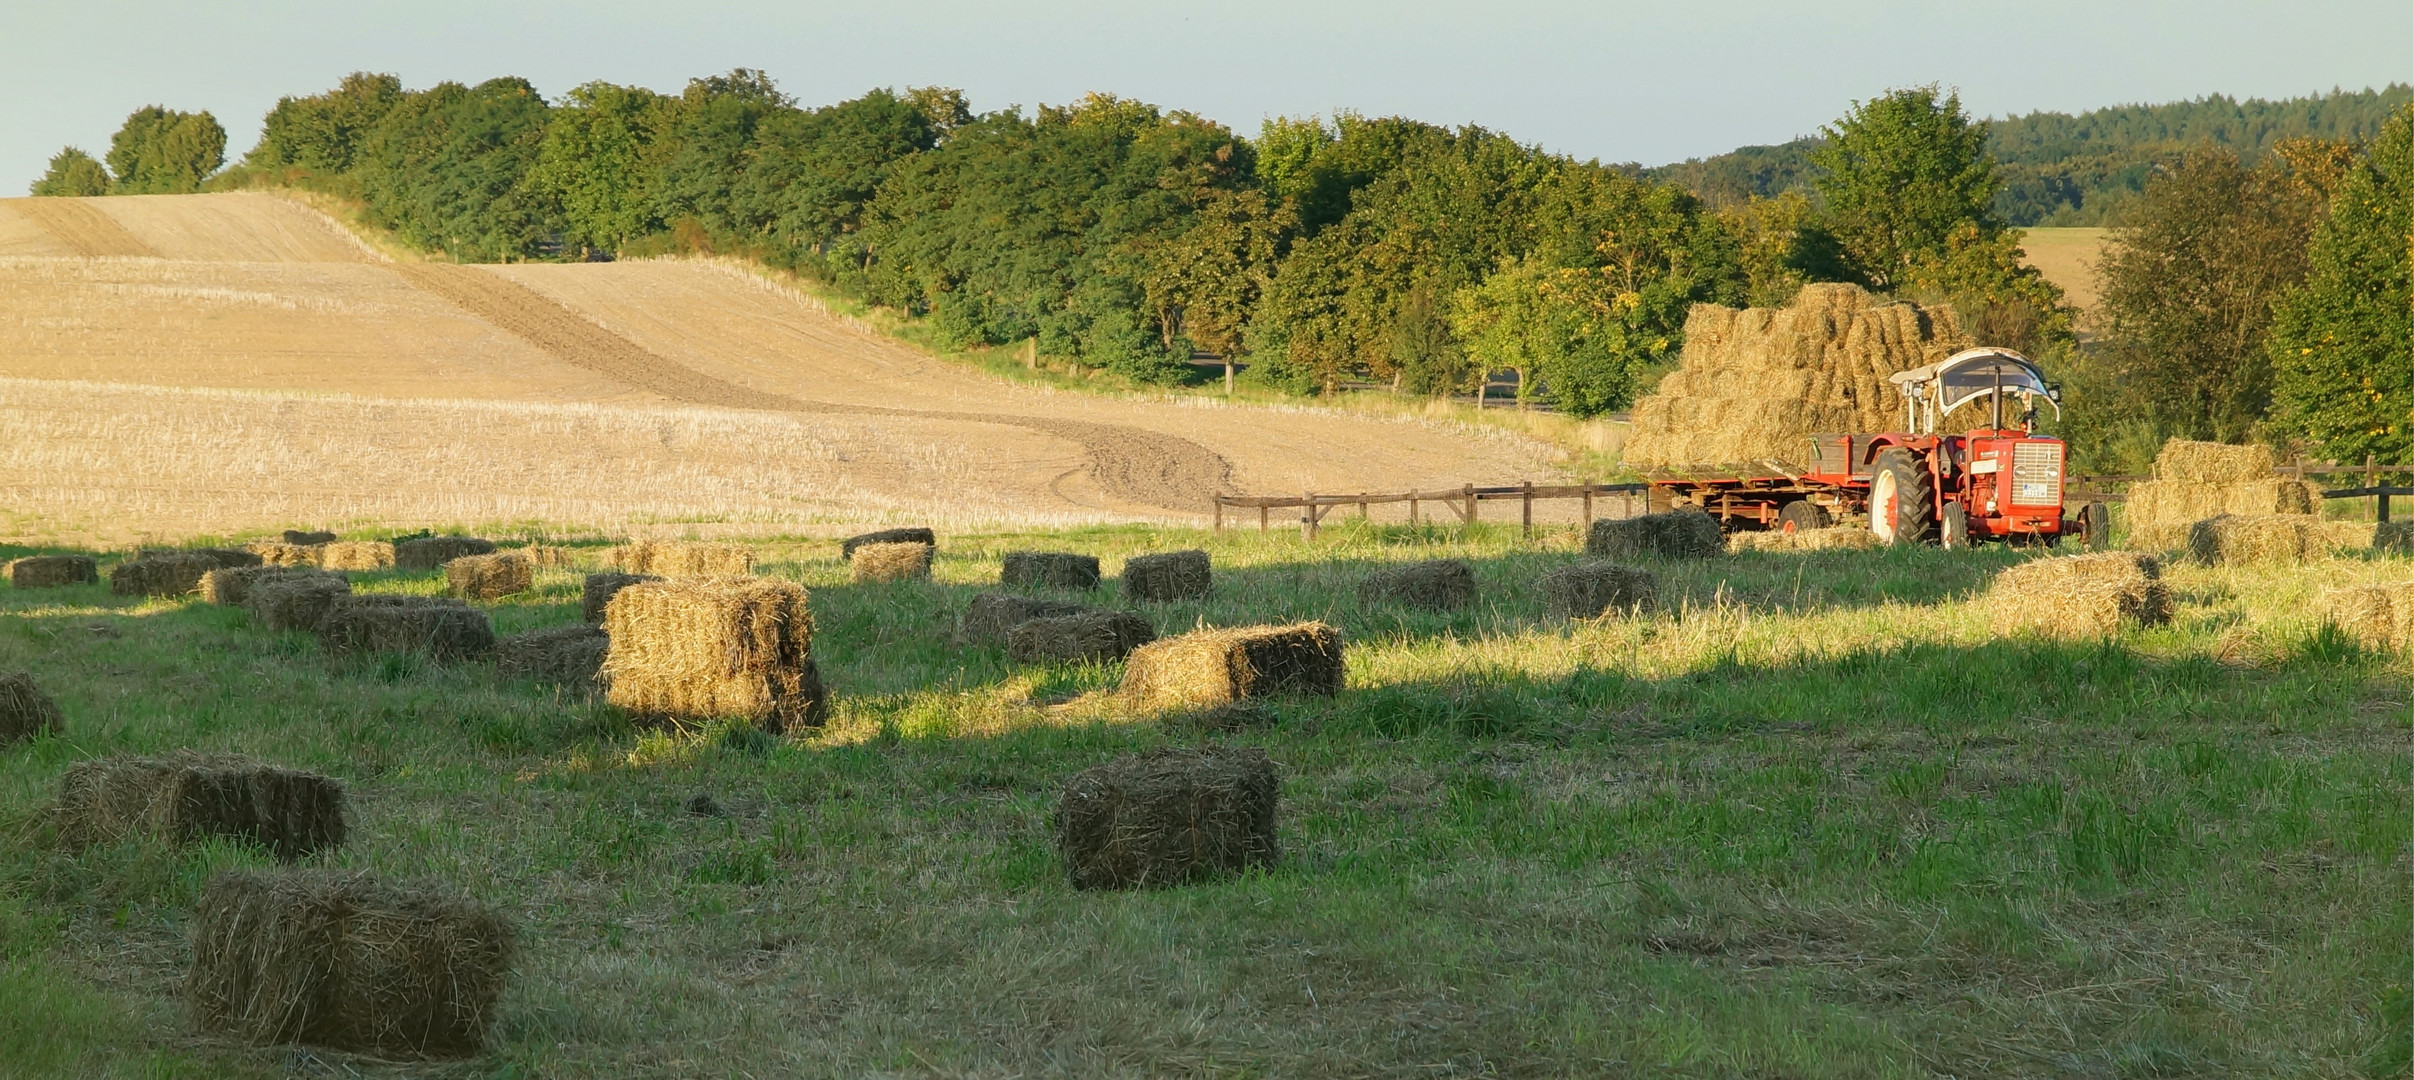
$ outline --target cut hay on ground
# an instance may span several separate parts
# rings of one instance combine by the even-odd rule
[[[283,530],[282,540],[285,544],[299,546],[312,546],[323,545],[337,540],[337,534],[331,531],[315,531]]]
[[[183,596],[196,591],[203,575],[222,566],[218,560],[202,554],[181,553],[146,556],[118,564],[110,573],[111,591],[113,595],[165,597]]]
[[[2368,647],[2383,651],[2402,651],[2414,647],[2414,581],[2394,582],[2358,585],[2324,591],[2318,600],[2316,610],[2326,622],[2346,632]]]
[[[476,659],[491,654],[496,640],[486,614],[455,599],[378,594],[337,596],[314,628],[322,646],[333,654],[414,654],[438,660]]]
[[[1473,568],[1461,560],[1433,560],[1375,570],[1367,575],[1356,585],[1356,595],[1362,605],[1396,604],[1440,612],[1463,608],[1473,601],[1476,591]]]
[[[1279,783],[1272,762],[1261,748],[1164,748],[1111,761],[1076,774],[1067,782],[1053,817],[1057,842],[1071,885],[1080,889],[1172,886],[1256,868],[1270,868],[1280,860],[1276,835]]]
[[[28,673],[0,673],[0,746],[61,733],[64,725],[63,712],[53,699],[39,689]]]
[[[1073,553],[1018,551],[1005,554],[1002,561],[1001,585],[1011,588],[1043,588],[1073,590],[1095,589],[1100,581],[1100,565],[1097,557]]]
[[[1336,695],[1343,688],[1344,646],[1340,631],[1319,621],[1289,625],[1203,630],[1141,646],[1129,656],[1120,692],[1136,707],[1209,707],[1284,694]]]
[[[73,555],[26,556],[6,563],[6,574],[12,586],[18,588],[46,588],[98,583],[97,561],[89,556]]]
[[[315,630],[340,598],[351,594],[350,583],[338,574],[324,573],[312,576],[290,574],[251,583],[243,604],[260,628],[273,632]]]
[[[1628,560],[1643,558],[1704,558],[1721,554],[1725,549],[1725,539],[1717,519],[1696,510],[1683,510],[1619,519],[1594,520],[1586,541],[1586,554],[1595,559]]]
[[[259,557],[263,565],[275,567],[317,567],[322,559],[322,548],[317,545],[302,545],[280,542],[256,542],[246,546],[246,551]]]
[[[1205,598],[1212,589],[1211,557],[1206,551],[1194,549],[1137,556],[1127,560],[1122,573],[1123,594],[1126,598],[1156,601],[1170,601]]]
[[[1036,618],[1064,616],[1097,610],[1082,604],[1042,599],[1006,593],[985,592],[975,595],[959,620],[954,639],[957,644],[1004,646],[1010,631],[1016,626]]]
[[[181,752],[161,757],[120,757],[76,763],[62,776],[54,816],[62,842],[75,849],[140,836],[180,845],[215,837],[250,841],[289,861],[342,844],[346,834],[343,786],[319,774],[281,768],[248,757]]]
[[[493,554],[466,556],[447,562],[444,567],[449,595],[466,600],[491,600],[527,591],[534,587],[534,564],[516,551]]]
[[[494,657],[498,675],[556,684],[581,692],[596,688],[609,644],[609,637],[602,629],[584,624],[556,627],[500,638],[496,644]]]
[[[1634,406],[1631,433],[1621,453],[1627,465],[1645,469],[1719,464],[1803,463],[1812,434],[1900,430],[1904,421],[1904,401],[1887,376],[1943,359],[1970,345],[1952,309],[1883,300],[1851,284],[1806,285],[1785,308],[1732,309],[1710,304],[1694,305],[1686,322],[1681,366]]]
[[[855,583],[864,584],[929,580],[934,549],[932,545],[918,542],[885,542],[865,544],[855,550],[850,561]]]
[[[1827,528],[1800,530],[1789,532],[1777,529],[1738,532],[1728,536],[1726,542],[1729,551],[1800,552],[1837,550],[1866,550],[1886,546],[1868,527],[1837,526]]]
[[[495,543],[484,539],[456,536],[437,536],[401,540],[394,544],[396,568],[404,570],[435,570],[456,559],[470,556],[492,554],[496,549]]]
[[[337,541],[323,546],[319,553],[318,567],[328,570],[370,571],[397,568],[397,553],[394,544],[384,541]]]
[[[2240,565],[2298,563],[2325,558],[2337,552],[2373,549],[2377,535],[2374,523],[2326,522],[2312,515],[2242,515],[2224,514],[2189,525],[2185,549],[2191,560],[2208,565]]]
[[[513,959],[514,928],[506,918],[447,885],[385,883],[356,871],[292,870],[280,872],[231,871],[218,874],[206,886],[192,920],[191,961],[183,993],[203,1031],[257,1043],[304,1043],[392,1058],[460,1058],[479,1053]]]
[[[1091,610],[1073,614],[1031,619],[1008,630],[1006,637],[1008,655],[1015,661],[1025,663],[1104,662],[1123,659],[1135,649],[1156,639],[1155,630],[1146,620],[1130,612]]]
[[[258,567],[214,569],[203,575],[198,592],[203,601],[224,606],[245,606],[254,590],[271,582],[316,579],[343,582],[342,576],[306,567],[265,565]]]
[[[2034,629],[2051,635],[2080,637],[2112,634],[2127,626],[2156,626],[2170,620],[2173,601],[2154,557],[2125,551],[2035,559],[2000,572],[1988,590],[1986,608],[1994,624]]]
[[[607,604],[619,590],[633,584],[663,580],[655,575],[606,572],[585,575],[582,593],[582,619],[589,623],[602,623]]]
[[[1546,573],[1541,580],[1547,614],[1553,618],[1588,619],[1611,613],[1627,613],[1650,608],[1657,603],[1656,577],[1647,570],[1598,561],[1587,561],[1556,568]]]
[[[936,537],[934,530],[924,527],[904,527],[881,530],[851,537],[842,541],[842,559],[851,562],[857,551],[866,545],[896,543],[913,543],[935,547]]]
[[[821,723],[827,714],[826,696],[810,656],[813,625],[804,588],[791,582],[766,578],[653,581],[624,587],[607,606],[604,624],[611,642],[605,665],[609,702],[641,715],[675,720],[746,719],[772,734]]]
[[[608,557],[611,567],[625,573],[656,575],[668,579],[722,577],[740,577],[752,574],[754,562],[752,549],[743,545],[673,541],[640,541],[612,549]]]

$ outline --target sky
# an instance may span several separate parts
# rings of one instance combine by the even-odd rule
[[[2225,95],[2272,98],[2414,80],[2414,4],[2406,0],[2021,0],[1826,0],[1662,0],[1651,2],[1353,0],[1227,3],[922,0],[906,3],[421,0],[415,3],[149,0],[0,0],[0,193],[22,192],[65,144],[101,155],[124,115],[147,104],[213,112],[229,131],[229,158],[246,152],[277,97],[323,91],[354,69],[397,73],[408,87],[520,74],[549,96],[600,79],[676,92],[689,78],[744,67],[763,69],[802,104],[842,101],[875,86],[943,85],[965,89],[977,110],[1062,102],[1100,90],[1201,114],[1253,135],[1263,118],[1349,111],[1484,126],[1575,157],[1657,164],[1810,134],[1858,101],[1904,85],[1956,86],[1973,115],[1996,116]]]

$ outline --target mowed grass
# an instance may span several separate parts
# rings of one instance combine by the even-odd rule
[[[2342,561],[2273,570],[2172,569],[2179,613],[2172,625],[2077,643],[1997,634],[1975,598],[2021,550],[1756,554],[1657,567],[1669,603],[1657,614],[1573,624],[1545,621],[1534,578],[1576,556],[1573,536],[1341,525],[1319,539],[1138,529],[944,537],[935,584],[852,586],[831,541],[762,545],[763,571],[808,584],[837,716],[818,736],[780,740],[735,727],[641,732],[611,710],[474,667],[327,659],[306,637],[265,634],[237,610],[109,597],[104,587],[0,593],[0,670],[30,670],[66,707],[68,734],[0,754],[0,1073],[25,1075],[908,1076],[2355,1076],[2403,1062],[2409,958],[2409,721],[2406,661],[2358,649],[2310,614],[2321,587],[2414,576],[2406,561]],[[418,1067],[212,1041],[193,1032],[175,997],[193,899],[213,870],[268,862],[242,846],[56,851],[37,817],[65,766],[87,756],[183,747],[246,752],[335,775],[350,785],[354,833],[329,864],[454,882],[518,915],[523,949],[486,1058]],[[1321,617],[1348,633],[1350,689],[1337,699],[1277,701],[1269,728],[1188,732],[1114,706],[1115,666],[1032,667],[947,642],[953,617],[1014,547],[1127,555],[1196,545],[1216,554],[1217,593],[1202,602],[1138,605],[1165,631]],[[1123,752],[1206,738],[1266,747],[1283,774],[1280,868],[1219,883],[1131,894],[1073,892],[1052,849],[1048,814],[1064,777]],[[1450,616],[1360,605],[1351,586],[1375,566],[1437,556],[1475,562],[1483,600]],[[548,571],[536,593],[493,608],[505,633],[576,619],[576,576]],[[436,591],[436,574],[362,575],[361,589]],[[711,794],[728,816],[687,814],[695,794]]]

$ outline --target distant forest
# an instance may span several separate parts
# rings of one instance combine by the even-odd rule
[[[2158,166],[2168,167],[2191,149],[2209,144],[2230,149],[2251,165],[2281,140],[2306,137],[2361,142],[2374,138],[2391,115],[2414,100],[2414,86],[2396,83],[2382,90],[2336,91],[2323,95],[2271,101],[2214,95],[2196,101],[2102,108],[2077,115],[2041,112],[1984,122],[2003,187],[1995,194],[1994,211],[2014,227],[2100,226],[2116,222],[2121,206],[2141,192]],[[1725,154],[1657,167],[1630,166],[1639,177],[1680,185],[1716,208],[1811,188],[1811,154],[1823,141],[1814,135],[1777,145],[1743,147]]]

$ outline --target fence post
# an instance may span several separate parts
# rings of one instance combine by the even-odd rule
[[[2376,460],[2376,455],[2368,452],[2365,467],[2366,488],[2375,488],[2379,487]],[[2385,506],[2386,496],[2375,493],[2375,505],[2376,521],[2386,520],[2381,507]]]
[[[1302,539],[1312,541],[1316,538],[1317,520],[1315,498],[1312,492],[1303,492]]]
[[[1462,524],[1471,525],[1476,521],[1477,513],[1476,495],[1472,484],[1465,484],[1462,491],[1463,504],[1462,517]]]
[[[1530,480],[1521,480],[1521,524],[1523,537],[1530,539],[1533,531],[1533,506],[1534,502],[1533,485]]]
[[[1582,507],[1582,532],[1588,536],[1594,513],[1593,506],[1593,487],[1588,477],[1583,482]]]
[[[1214,510],[1214,532],[1219,535],[1223,528],[1223,520],[1224,502],[1221,494],[1216,494],[1212,498]]]
[[[1261,534],[1267,532],[1269,525],[1269,507],[1265,504],[1261,502],[1258,508],[1260,511],[1260,516]]]
[[[1368,520],[1369,512],[1369,505],[1366,492],[1359,493],[1358,508],[1360,512],[1360,517],[1362,521]]]
[[[1419,525],[1419,500],[1415,497],[1415,493],[1411,490],[1408,502],[1408,523],[1413,527]]]

